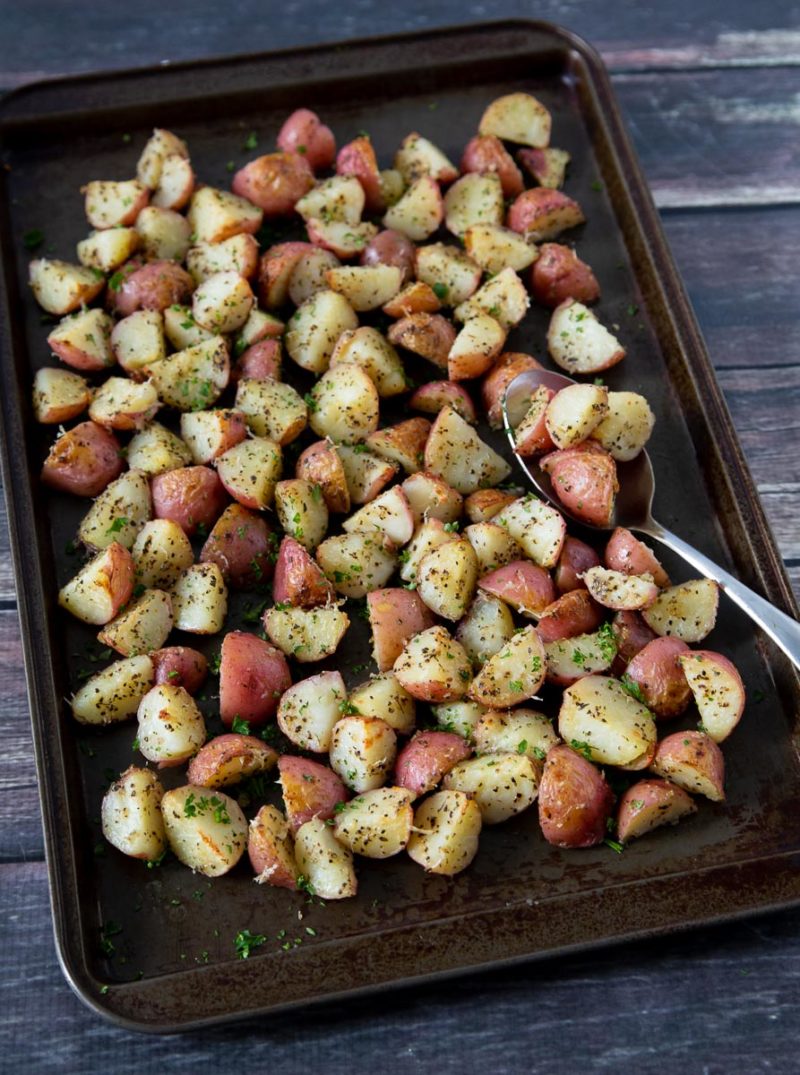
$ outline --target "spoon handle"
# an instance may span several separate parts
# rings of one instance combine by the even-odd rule
[[[718,583],[720,587],[776,644],[800,670],[800,624],[750,589],[703,554],[676,535],[653,521],[649,526],[640,528],[644,533],[658,540],[681,556],[706,577]]]

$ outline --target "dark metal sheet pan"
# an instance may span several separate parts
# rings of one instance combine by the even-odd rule
[[[42,493],[37,476],[49,437],[32,420],[29,398],[32,371],[49,360],[39,313],[27,293],[23,232],[39,226],[58,255],[68,257],[84,231],[79,186],[90,179],[132,175],[138,147],[154,125],[175,127],[188,139],[198,174],[208,183],[227,185],[226,161],[245,161],[242,144],[251,129],[267,147],[288,110],[304,105],[321,111],[342,142],[366,127],[385,162],[405,132],[419,128],[456,160],[489,99],[515,88],[535,92],[554,112],[554,141],[574,156],[568,188],[588,212],[577,242],[602,283],[601,318],[618,326],[630,356],[608,376],[608,384],[643,390],[658,412],[652,454],[658,479],[657,516],[792,614],[797,610],[700,337],[599,58],[581,39],[547,23],[505,22],[270,54],[54,81],[24,88],[0,104],[3,171],[0,181],[3,457],[58,949],[66,976],[79,995],[98,1012],[129,1028],[162,1032],[296,1007],[305,1004],[739,916],[800,900],[800,772],[796,751],[798,680],[781,655],[761,640],[738,610],[724,602],[712,643],[740,664],[752,698],[742,725],[726,746],[729,798],[725,805],[705,804],[692,822],[640,841],[618,856],[607,848],[565,853],[543,843],[533,813],[485,834],[474,866],[453,881],[425,875],[408,860],[363,865],[358,898],[324,907],[280,890],[256,888],[243,865],[212,884],[172,862],[152,871],[109,850],[99,856],[99,804],[107,776],[131,763],[131,725],[96,732],[76,729],[65,704],[94,637],[56,609],[55,587],[75,572],[76,562],[64,550],[86,505]],[[543,355],[547,312],[533,311],[508,347]],[[236,959],[232,938],[244,927],[269,938],[248,961]],[[363,627],[346,654],[343,671],[352,683],[368,643]],[[104,927],[115,952],[102,950]],[[688,573],[666,557],[677,578]]]

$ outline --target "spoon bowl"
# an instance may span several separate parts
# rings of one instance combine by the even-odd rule
[[[608,527],[593,526],[569,511],[555,494],[549,475],[542,470],[536,459],[523,459],[516,452],[514,430],[526,412],[533,392],[542,385],[556,392],[576,382],[560,373],[542,369],[524,371],[509,383],[502,401],[503,422],[514,458],[538,493],[554,504],[563,516],[590,528],[605,531],[621,527],[642,533],[658,541],[680,555],[699,572],[716,583],[781,649],[800,670],[800,624],[753,591],[698,550],[659,524],[651,515],[655,489],[655,477],[648,454],[643,449],[633,460],[617,463],[619,490]]]

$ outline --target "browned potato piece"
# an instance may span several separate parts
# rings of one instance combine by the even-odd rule
[[[352,800],[336,816],[334,831],[336,838],[354,853],[370,858],[383,859],[396,854],[407,846],[411,834],[413,821],[412,794],[405,789],[394,787],[387,787],[366,791]]]
[[[276,559],[278,537],[263,517],[237,503],[228,506],[214,525],[200,553],[199,562],[214,562],[219,567],[226,582],[237,589],[250,589],[272,577]]]
[[[324,821],[333,817],[338,804],[345,802],[350,798],[349,792],[338,776],[327,766],[307,758],[284,754],[278,761],[281,788],[289,826],[294,833],[310,819],[317,817]]]
[[[690,653],[689,647],[679,639],[665,637],[651,640],[636,654],[627,666],[623,682],[627,688],[660,718],[676,717],[685,710],[691,698],[691,690],[681,665],[681,656]]]
[[[646,779],[638,782],[625,791],[620,800],[617,813],[617,833],[619,840],[623,842],[643,835],[662,825],[675,824],[681,818],[697,811],[697,806],[685,790],[666,780],[658,779]]]
[[[223,792],[192,785],[186,785],[167,792],[160,802],[168,841],[173,852],[180,861],[192,869],[209,877],[222,876],[234,867],[246,849],[248,828],[247,821],[237,803]]]
[[[113,434],[91,421],[86,421],[74,427],[59,437],[53,445],[43,466],[41,476],[43,483],[54,489],[79,496],[96,497],[124,468],[121,446]]]
[[[131,766],[112,783],[103,797],[101,811],[103,835],[112,845],[125,854],[135,858],[147,860],[158,860],[166,848],[166,837],[160,803],[165,790],[152,770]]]
[[[424,801],[417,809],[414,816],[414,828],[408,846],[409,856],[429,872],[452,877],[466,868],[473,861],[478,849],[478,842],[481,826],[481,812],[475,801],[461,791],[445,790],[436,793]]]
[[[514,634],[507,644],[487,661],[470,687],[469,697],[491,708],[503,708],[515,705],[535,696],[544,682],[546,669],[545,650],[535,628],[532,626]]]
[[[297,886],[298,869],[294,854],[293,839],[286,819],[274,805],[264,805],[250,823],[248,835],[248,854],[256,876],[256,883],[296,890]]]
[[[554,846],[569,848],[591,847],[602,842],[607,833],[607,821],[613,807],[613,794],[600,770],[568,746],[561,744],[553,747],[548,753],[539,789],[538,803],[540,824],[545,839]]]
[[[416,798],[434,789],[456,764],[470,757],[472,749],[467,741],[460,735],[443,731],[420,731],[415,733],[397,757],[395,768],[396,782],[398,786],[408,789]]]
[[[238,783],[243,779],[256,773],[269,771],[276,765],[278,758],[277,752],[261,740],[250,735],[235,733],[227,733],[216,737],[205,744],[192,759],[187,770],[187,775],[190,783],[211,788],[223,787]]]
[[[744,684],[738,671],[732,663],[721,654],[706,650],[682,653],[678,658],[691,690],[701,717],[701,728],[718,743],[728,737],[739,722],[744,709],[746,697]]]
[[[311,445],[303,451],[297,461],[295,474],[297,478],[319,486],[329,511],[333,513],[347,513],[350,509],[350,497],[344,467],[335,447],[328,440],[320,440]]]
[[[602,675],[587,675],[565,689],[558,718],[558,731],[567,743],[581,743],[581,748],[592,761],[629,769],[643,769],[650,764],[656,748],[656,727],[650,711],[629,693],[617,680]]]
[[[655,757],[650,767],[652,771],[691,793],[703,795],[715,802],[724,800],[724,758],[718,745],[708,734],[697,731],[675,732],[659,743]]]
[[[446,629],[440,626],[433,626],[410,639],[400,657],[395,661],[394,672],[401,685],[414,697],[422,701],[435,702],[455,701],[463,697],[467,690],[472,676],[470,661],[463,647],[453,639]]]
[[[439,314],[415,313],[397,320],[388,330],[388,338],[390,342],[426,359],[443,370],[447,370],[449,353],[456,337],[456,331],[452,323]]]

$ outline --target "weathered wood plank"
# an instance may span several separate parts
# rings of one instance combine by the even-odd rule
[[[263,5],[254,0],[245,0],[232,6],[198,5],[178,0],[171,10],[181,31],[169,37],[169,61],[279,48],[366,35],[426,29],[465,21],[497,17],[541,18],[559,23],[592,41],[613,68],[673,68],[686,66],[775,64],[800,63],[800,33],[792,4],[721,5],[715,0],[677,0],[667,5],[650,0],[634,5],[616,4],[613,17],[593,0],[540,0],[533,12],[527,0],[507,0],[500,8],[478,4],[462,6],[447,2],[432,6],[424,0],[408,0],[401,10],[390,5],[375,5],[366,21],[359,6],[330,5],[326,0],[293,0],[263,18]],[[164,41],[152,30],[164,13],[156,0],[143,0],[127,15],[124,33],[110,10],[92,9],[91,34],[86,34],[86,14],[81,4],[65,6],[56,0],[31,0],[23,5],[8,5],[4,15],[5,35],[0,47],[0,85],[8,87],[59,74],[166,62]]]
[[[101,1021],[70,992],[59,971],[52,945],[44,864],[0,865],[0,943],[5,967],[19,969],[0,978],[5,1071],[82,1075],[103,1070],[135,1070],[145,1075],[163,1070],[165,1054],[172,1072],[197,1072],[212,1062],[226,1071],[261,1070],[267,1048],[271,1075],[292,1075],[321,1061],[327,1075],[349,1075],[378,1068],[396,1073],[431,1072],[453,1075],[483,1071],[522,1072],[661,1071],[666,1048],[673,1064],[715,1075],[793,1072],[796,1062],[797,967],[800,962],[800,911],[796,910],[745,922],[539,964],[523,966],[319,1009],[313,1016],[289,1015],[193,1034],[174,1041],[124,1032]]]

